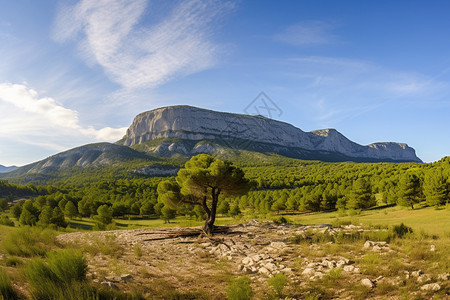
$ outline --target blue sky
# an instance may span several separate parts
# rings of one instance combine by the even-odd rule
[[[449,1],[435,1],[181,1],[110,0],[52,1],[17,0],[0,2],[0,165],[22,165],[36,161],[61,151],[88,143],[119,140],[137,113],[167,105],[186,104],[222,111],[240,113],[263,90],[284,113],[276,119],[290,123],[306,131],[325,128],[335,128],[353,141],[362,144],[385,141],[404,142],[415,148],[418,156],[428,163],[450,154],[450,36]]]

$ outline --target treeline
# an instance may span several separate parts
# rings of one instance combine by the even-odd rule
[[[22,225],[41,225],[43,226],[54,225],[58,227],[66,227],[67,225],[65,218],[88,217],[93,217],[101,224],[106,225],[112,222],[113,217],[123,217],[129,215],[152,215],[156,213],[155,209],[158,210],[157,199],[157,185],[163,178],[153,178],[149,179],[137,179],[131,180],[127,179],[112,181],[99,181],[86,186],[77,188],[68,186],[60,186],[55,192],[44,195],[40,195],[24,202],[15,204],[11,209],[12,214]]]
[[[414,208],[415,204],[424,201],[431,206],[445,205],[450,197],[450,158],[444,158],[438,162],[428,164],[406,163],[327,163],[307,162],[278,157],[279,166],[254,162],[243,168],[247,178],[253,181],[253,189],[246,195],[240,197],[219,199],[218,214],[235,216],[244,213],[264,213],[287,211],[325,211],[339,209],[360,210],[369,208],[382,204],[396,204]],[[34,197],[27,202],[14,205],[11,210],[13,215],[23,225],[43,225],[68,226],[64,218],[91,217],[97,220],[99,224],[110,224],[113,218],[132,216],[153,216],[158,215],[167,220],[179,215],[203,219],[204,214],[200,206],[186,205],[181,206],[176,210],[170,209],[158,201],[157,188],[158,182],[168,178],[155,177],[151,178],[100,180],[78,187],[63,185],[56,187],[30,186],[19,186],[0,181],[1,195],[33,195]],[[6,209],[5,201],[0,201],[0,209]]]

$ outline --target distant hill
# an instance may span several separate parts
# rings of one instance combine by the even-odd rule
[[[327,129],[305,132],[289,124],[260,116],[244,115],[213,111],[189,106],[169,106],[142,113],[136,116],[123,139],[116,143],[137,149],[166,156],[177,154],[190,156],[200,153],[213,153],[227,148],[247,150],[266,153],[270,152],[294,158],[330,161],[381,162],[423,162],[415,155],[415,150],[404,143],[387,142],[375,143],[365,146],[353,142],[334,129]]]
[[[99,143],[95,144],[90,144],[79,147],[63,152],[57,154],[40,161],[21,167],[9,173],[0,174],[0,178],[2,177],[17,183],[45,183],[50,181],[77,175],[86,179],[97,176],[99,170],[103,170],[102,176],[108,172],[116,172],[120,170],[133,173],[137,175],[156,175],[160,174],[164,176],[175,174],[178,169],[178,166],[162,165],[158,159],[143,152],[137,151],[129,147],[116,145],[109,143]],[[114,176],[114,174],[109,175]]]
[[[17,169],[19,168],[16,166],[11,166],[7,167],[2,165],[0,165],[0,173],[5,173],[13,171]]]

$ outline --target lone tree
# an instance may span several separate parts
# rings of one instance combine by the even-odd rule
[[[219,197],[221,194],[229,196],[246,194],[250,187],[250,183],[244,176],[244,172],[240,168],[233,166],[231,162],[213,158],[212,155],[202,154],[193,157],[185,164],[185,168],[179,171],[175,181],[163,181],[158,186],[158,200],[168,206],[176,209],[181,204],[187,204],[200,205],[206,213],[206,218],[203,230],[206,234],[212,234],[214,229],[214,225]]]

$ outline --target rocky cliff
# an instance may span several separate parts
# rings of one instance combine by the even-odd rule
[[[319,159],[329,161],[342,161],[346,160],[363,161],[371,161],[422,162],[415,154],[414,149],[405,144],[389,142],[371,144],[366,146],[360,145],[351,141],[334,129],[328,129],[305,132],[289,124],[260,116],[254,116],[219,112],[188,106],[171,106],[157,109],[139,114],[134,119],[125,136],[119,143],[128,146],[133,146],[153,141],[162,140],[160,144],[155,143],[152,149],[156,152],[167,154],[173,153],[194,154],[201,152],[213,152],[222,147],[238,149],[244,149],[263,152],[273,152],[288,156],[309,159]]]

